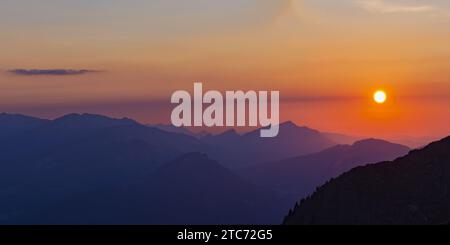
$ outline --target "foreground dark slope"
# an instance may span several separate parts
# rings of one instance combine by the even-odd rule
[[[385,162],[356,168],[319,188],[312,196],[302,201],[285,219],[285,224],[293,225],[298,224],[444,224],[450,219],[450,136],[438,142],[433,143],[423,149],[413,151],[409,154],[392,162]]]

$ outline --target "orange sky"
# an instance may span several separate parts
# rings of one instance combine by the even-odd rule
[[[283,119],[323,130],[389,138],[410,137],[438,137],[450,133],[450,28],[450,2],[439,0],[424,1],[380,0],[289,0],[207,1],[157,0],[153,1],[133,0],[54,1],[44,0],[37,3],[20,0],[0,2],[0,70],[0,110],[52,117],[71,112],[92,112],[118,116],[128,116],[147,122],[168,122],[170,93],[179,89],[191,89],[193,82],[201,81],[207,89],[229,90],[281,90]],[[15,68],[32,69],[91,69],[103,72],[72,76],[21,76],[6,72]],[[372,92],[380,87],[389,93],[390,100],[385,105],[377,106],[370,101]]]

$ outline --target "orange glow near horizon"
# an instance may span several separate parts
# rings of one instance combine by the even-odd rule
[[[177,90],[189,90],[194,82],[202,82],[207,90],[276,90],[280,91],[282,120],[288,120],[320,130],[367,136],[388,138],[398,134],[409,136],[446,136],[450,131],[450,41],[450,5],[448,1],[428,0],[429,12],[410,11],[411,8],[382,8],[368,9],[354,1],[314,0],[253,0],[205,1],[116,1],[113,5],[102,1],[56,1],[28,1],[26,7],[22,1],[0,1],[0,25],[2,32],[0,68],[0,112],[20,113],[52,118],[74,112],[88,112],[120,117],[130,117],[146,123],[167,123],[170,118],[170,95]],[[8,69],[89,69],[103,72],[74,76],[27,76],[11,74]],[[373,93],[381,88],[386,93],[379,96],[379,104]]]

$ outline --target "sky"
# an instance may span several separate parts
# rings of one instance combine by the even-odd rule
[[[179,89],[192,90],[193,82],[203,82],[205,89],[224,90],[277,90],[281,92],[282,105],[281,110],[282,120],[289,120],[321,130],[393,139],[420,138],[436,138],[450,134],[450,34],[450,2],[446,0],[276,0],[78,0],[44,0],[38,1],[0,0],[0,111],[53,118],[72,112],[90,112],[119,117],[128,116],[147,123],[167,123],[170,118],[170,94]],[[375,105],[370,97],[376,89],[385,89],[390,99],[385,105]]]

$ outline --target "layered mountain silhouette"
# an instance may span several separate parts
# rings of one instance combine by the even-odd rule
[[[358,167],[329,182],[320,188],[311,196],[301,201],[285,219],[285,224],[444,224],[450,220],[450,136],[440,141],[431,144],[422,149],[412,151],[406,156],[390,162],[382,162],[362,167]]]
[[[356,142],[352,145],[338,145],[317,153],[264,164],[258,165],[243,169],[240,173],[247,179],[260,186],[263,186],[279,194],[285,205],[286,211],[300,197],[305,197],[313,192],[315,188],[323,184],[331,178],[336,177],[345,172],[355,167],[385,160],[392,160],[396,158],[407,154],[410,149],[404,146],[374,139],[369,139]]]
[[[46,178],[46,171],[52,171],[57,168],[61,168],[64,173],[81,172],[89,173],[90,168],[103,171],[102,167],[109,170],[115,163],[123,165],[124,170],[136,168],[127,164],[145,163],[145,167],[172,159],[177,155],[193,151],[198,151],[205,148],[203,144],[194,138],[179,134],[168,133],[154,128],[149,128],[129,119],[113,119],[96,115],[85,114],[81,115],[72,114],[45,123],[31,130],[19,132],[12,137],[1,140],[0,156],[2,160],[0,175],[0,189],[3,182],[17,182],[22,183],[29,179],[40,178],[33,175],[38,175]],[[17,176],[23,176],[20,180]]]
[[[166,162],[184,153],[205,149],[204,145],[196,139],[180,134],[175,134],[144,126],[128,119],[113,119],[101,116],[85,114],[81,115],[73,114],[52,121],[48,121],[37,127],[19,132],[13,136],[0,140],[1,147],[0,152],[0,194],[2,201],[0,205],[0,222],[13,221],[15,216],[32,208],[45,207],[55,202],[69,198],[78,193],[84,193],[105,188],[109,188],[128,183],[135,179],[149,174]]]
[[[232,130],[219,135],[194,135],[143,125],[128,118],[118,119],[89,114],[71,114],[52,120],[44,120],[20,115],[0,114],[0,220],[0,224],[279,224],[286,212],[298,198],[310,193],[317,186],[351,168],[362,164],[393,159],[408,150],[402,146],[376,140],[361,141],[352,145],[339,145],[317,130],[301,127],[289,122],[281,125],[279,137],[272,139],[261,139],[257,130],[241,135]]]
[[[287,122],[280,125],[280,132],[278,136],[274,138],[260,138],[260,130],[255,130],[240,136],[235,130],[231,130],[219,135],[212,135],[202,138],[203,141],[212,146],[215,150],[208,152],[210,156],[231,168],[240,168],[254,164],[270,161],[280,160],[291,157],[318,152],[332,146],[337,144],[316,130],[305,127],[300,127],[291,122]]]
[[[0,224],[89,224],[93,223],[110,224],[164,224],[271,223],[278,222],[279,218],[261,214],[268,210],[272,210],[277,203],[266,191],[255,187],[216,162],[200,154],[182,155],[191,152],[208,152],[209,146],[196,138],[182,134],[172,133],[142,125],[130,119],[114,119],[98,115],[84,114],[72,114],[51,121],[44,120],[41,124],[19,130],[7,137],[0,139],[1,144],[0,155],[1,160],[0,171]],[[125,208],[122,218],[113,215]],[[78,207],[83,207],[77,214]],[[110,200],[107,204],[102,200]]]

